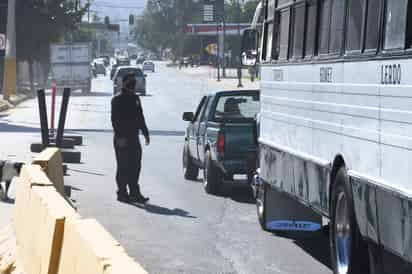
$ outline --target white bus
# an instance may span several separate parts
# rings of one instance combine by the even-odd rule
[[[260,183],[257,202],[259,219],[264,230],[300,229],[314,230],[320,222],[320,216],[329,221],[332,269],[337,274],[370,273],[412,273],[412,0],[262,0],[263,26],[258,49],[253,47],[256,31],[250,29],[243,34],[242,57],[251,63],[257,49],[261,72],[260,155]],[[294,205],[285,199],[294,199]]]

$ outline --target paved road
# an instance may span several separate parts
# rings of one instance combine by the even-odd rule
[[[84,136],[86,144],[81,148],[83,164],[70,166],[70,174],[65,183],[73,187],[72,197],[76,202],[82,215],[98,219],[125,247],[131,256],[135,258],[151,273],[260,273],[323,274],[330,273],[327,238],[322,234],[293,234],[277,235],[261,231],[256,218],[255,207],[251,199],[249,188],[242,184],[226,184],[223,196],[213,196],[205,194],[201,183],[183,180],[181,158],[185,125],[181,118],[182,111],[193,111],[201,95],[213,89],[235,86],[236,81],[219,83],[207,80],[202,72],[188,73],[160,65],[157,72],[148,76],[148,96],[142,99],[148,123],[152,133],[152,144],[144,149],[144,163],[141,180],[143,192],[152,198],[147,206],[126,205],[115,201],[115,168],[110,117],[111,82],[106,78],[99,78],[93,83],[93,96],[73,96],[70,107],[68,129]],[[30,142],[39,140],[36,105],[34,101],[26,103],[6,116],[0,117],[1,156],[22,159],[30,159],[27,150]]]

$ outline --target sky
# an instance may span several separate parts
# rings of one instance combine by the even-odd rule
[[[130,14],[138,14],[142,12],[145,6],[146,0],[91,0],[91,10],[96,11],[100,17],[109,16],[114,20],[124,19],[128,19]],[[87,0],[82,0],[85,1]]]

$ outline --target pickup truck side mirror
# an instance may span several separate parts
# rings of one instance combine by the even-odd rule
[[[184,112],[183,115],[183,120],[188,122],[192,122],[194,119],[194,113],[192,112]]]
[[[257,46],[258,36],[258,32],[254,29],[246,29],[243,34],[241,48],[241,62],[243,66],[252,67],[256,65],[258,57]]]

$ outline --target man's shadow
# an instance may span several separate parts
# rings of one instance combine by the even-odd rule
[[[198,218],[194,216],[193,216],[188,212],[182,209],[177,208],[171,209],[164,207],[159,206],[148,203],[144,204],[130,203],[131,206],[134,206],[138,208],[143,209],[150,213],[168,216],[177,216],[185,218]]]

